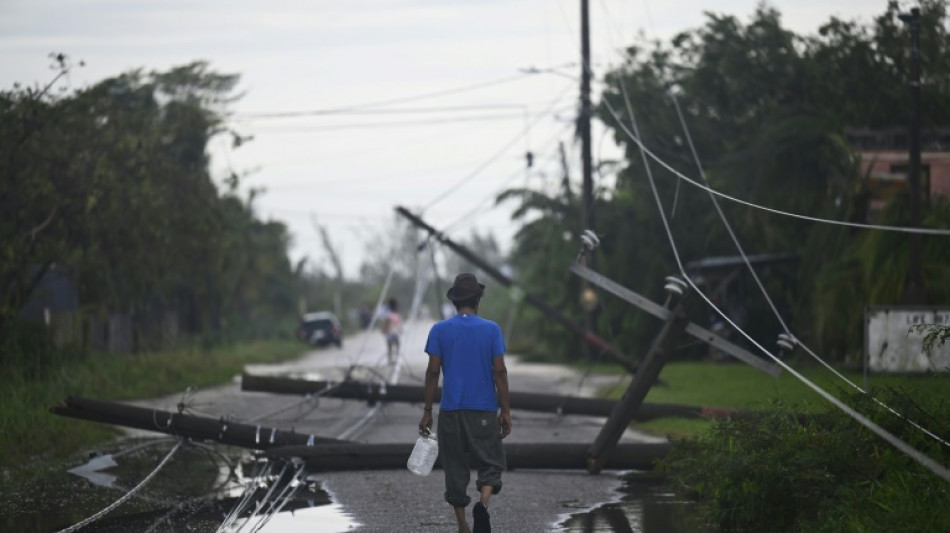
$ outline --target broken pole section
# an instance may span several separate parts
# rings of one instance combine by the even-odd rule
[[[273,448],[266,452],[268,456],[283,458],[295,457],[303,460],[313,471],[341,471],[365,469],[404,469],[412,449],[413,443],[392,443],[388,444],[320,444],[312,446],[293,446]],[[532,443],[504,444],[509,470],[524,469],[584,469],[586,464],[588,445],[583,443],[536,444]],[[617,445],[604,455],[604,467],[614,469],[652,470],[656,460],[663,458],[669,452],[670,443],[634,443]],[[435,467],[442,467],[438,459]]]
[[[424,396],[423,386],[382,384],[370,382],[347,381],[336,383],[325,381],[312,381],[292,378],[243,374],[241,387],[243,391],[264,392],[280,394],[308,395],[320,393],[322,397],[362,400],[372,403],[381,402],[422,403]],[[517,392],[511,391],[509,395],[510,407],[517,410],[556,413],[562,415],[609,416],[617,404],[616,400],[606,399]],[[654,404],[644,403],[637,412],[636,419],[640,421],[668,417],[697,418],[705,417],[711,408],[671,404]],[[441,401],[441,387],[436,390],[435,402]]]
[[[658,376],[678,338],[685,328],[688,321],[682,311],[681,306],[678,302],[655,340],[645,359],[640,363],[640,370],[634,377],[623,396],[615,407],[588,451],[587,465],[588,473],[597,474],[604,468],[611,454],[616,447],[623,433],[634,418],[649,390]]]
[[[49,409],[55,414],[121,426],[153,431],[200,441],[212,441],[251,449],[264,450],[275,447],[293,445],[301,445],[306,446],[321,443],[334,443],[339,444],[349,442],[342,440],[297,433],[274,428],[244,424],[229,421],[134,406],[118,403],[91,399],[70,397]]]
[[[671,312],[668,308],[654,302],[643,296],[580,264],[576,263],[571,265],[570,271],[582,278],[599,287],[663,320],[667,320]],[[685,332],[701,341],[710,345],[774,377],[778,377],[782,371],[780,367],[765,360],[712,332],[690,321],[685,328]]]
[[[569,319],[541,299],[529,293],[524,292],[524,301],[534,306],[547,316],[558,322],[596,348],[605,352],[616,362],[632,373],[636,373],[637,367],[624,353],[601,338],[593,332]],[[513,280],[466,248],[454,242],[418,217],[402,207],[396,207],[396,211],[418,227],[424,229],[433,237],[481,269],[505,287],[517,286]]]

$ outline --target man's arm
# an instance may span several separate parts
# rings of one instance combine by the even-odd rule
[[[429,361],[425,372],[424,393],[424,412],[419,424],[420,435],[425,435],[429,434],[432,423],[432,412],[433,404],[441,372],[441,357],[436,356],[429,354]]]
[[[507,375],[507,370],[503,356],[498,356],[493,358],[493,369],[495,384],[498,393],[498,397],[501,410],[499,417],[499,421],[501,433],[501,438],[505,438],[510,434],[512,425],[510,413],[509,390]]]

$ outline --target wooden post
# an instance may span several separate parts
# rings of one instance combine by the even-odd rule
[[[667,320],[671,313],[669,309],[648,299],[602,275],[580,264],[576,263],[571,265],[570,271],[593,284],[663,320]],[[780,367],[765,360],[711,332],[691,322],[684,328],[686,333],[774,377],[778,377],[782,371]]]
[[[634,377],[624,395],[615,407],[588,452],[587,468],[590,473],[597,474],[603,469],[609,455],[616,447],[624,431],[636,415],[646,395],[658,376],[671,350],[688,323],[682,312],[681,305],[678,303],[667,319],[646,357],[639,366],[639,371]]]
[[[363,400],[371,403],[384,402],[421,403],[424,397],[424,388],[420,386],[387,384],[384,389],[379,383],[348,381],[335,384],[327,381],[315,381],[273,376],[258,376],[246,374],[242,377],[242,390],[247,391],[302,395],[319,394],[324,397]],[[525,411],[556,413],[566,415],[609,416],[618,402],[608,399],[519,392],[513,391],[510,395],[510,408]],[[710,407],[669,404],[645,404],[638,409],[636,420],[646,420],[665,417],[701,418]],[[436,392],[435,402],[441,399],[441,387]]]
[[[223,420],[158,410],[99,400],[72,397],[49,409],[55,414],[122,426],[154,431],[201,441],[213,441],[247,448],[263,450],[278,446],[315,444],[322,443],[345,443],[349,441],[303,434],[267,427],[244,424]]]
[[[282,458],[295,457],[302,459],[314,471],[334,471],[368,469],[404,469],[412,449],[413,443],[389,443],[385,444],[348,444],[344,445],[322,444],[311,446],[290,446],[270,449],[266,452],[269,456]],[[533,443],[513,443],[504,445],[509,470],[524,469],[581,469],[585,467],[588,445],[583,443],[561,443],[555,444]],[[604,458],[607,467],[617,469],[652,470],[656,460],[663,458],[669,451],[670,443],[632,443],[615,446]],[[437,459],[436,467],[442,467]]]

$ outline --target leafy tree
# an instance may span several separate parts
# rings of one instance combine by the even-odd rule
[[[182,319],[185,331],[193,333],[219,332],[228,324],[234,331],[293,312],[294,274],[285,254],[289,238],[283,224],[255,220],[251,206],[253,195],[245,202],[237,197],[238,178],[234,175],[222,192],[208,174],[207,143],[212,136],[223,133],[225,112],[239,77],[214,73],[205,62],[196,62],[164,72],[131,71],[65,96],[54,96],[46,89],[16,88],[0,93],[0,209],[9,214],[0,224],[0,317],[13,317],[33,291],[42,275],[54,266],[69,272],[77,284],[86,314],[129,313],[144,327],[162,313],[173,311]],[[65,72],[66,60],[60,55],[59,66]]]
[[[739,254],[705,191],[684,184],[671,172],[651,162],[652,185],[638,146],[628,136],[635,115],[642,142],[684,175],[705,179],[713,189],[770,208],[823,218],[867,221],[867,182],[860,159],[846,138],[848,128],[874,128],[906,124],[909,31],[897,18],[898,4],[890,1],[884,13],[869,25],[832,19],[813,36],[800,36],[782,27],[779,11],[761,4],[746,24],[733,16],[709,13],[704,26],[679,34],[668,43],[639,43],[628,48],[624,63],[608,73],[597,115],[612,129],[627,158],[613,190],[600,189],[595,206],[603,246],[597,251],[597,270],[640,292],[662,300],[661,280],[697,258]],[[791,325],[798,336],[841,357],[860,349],[860,315],[867,304],[898,303],[907,270],[899,252],[907,238],[899,234],[856,231],[794,220],[719,199],[720,206],[747,254],[798,252],[801,266],[794,280],[762,279],[779,311],[795,311]],[[523,203],[515,217],[538,216],[519,233],[513,255],[517,265],[543,291],[556,295],[577,314],[574,283],[550,257],[572,258],[578,244],[563,245],[563,234],[577,234],[580,219],[575,196],[566,188],[553,195],[532,191],[510,191],[504,197],[517,197]],[[921,36],[925,83],[921,91],[927,127],[950,123],[946,5],[945,0],[922,1]],[[644,351],[657,326],[651,318],[607,298],[597,330],[616,336],[615,342],[627,350]],[[950,282],[940,239],[927,239],[924,252],[926,286],[933,301],[945,301]],[[771,340],[782,330],[767,300],[750,294],[745,300],[752,337]],[[935,201],[924,209],[928,226],[943,227],[948,223],[944,209]],[[894,225],[907,225],[901,198],[896,198],[887,220]],[[666,214],[678,257],[673,254],[658,209]],[[694,319],[707,312],[695,297],[690,303]],[[744,272],[736,281],[751,286],[751,276]]]

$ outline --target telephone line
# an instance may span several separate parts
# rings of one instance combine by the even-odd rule
[[[518,120],[523,118],[523,114],[519,113],[515,114],[505,114],[470,116],[463,116],[442,118],[365,123],[349,124],[340,124],[258,129],[253,132],[258,134],[307,133],[326,131],[337,131],[357,129],[376,129],[398,127],[396,128],[418,126],[472,122]]]
[[[950,229],[926,228],[864,224],[816,217],[789,212],[761,205],[734,197],[700,183],[678,171],[648,148],[639,137],[629,131],[620,120],[619,116],[607,100],[604,101],[611,115],[615,118],[627,137],[632,141],[650,158],[679,178],[696,187],[736,203],[775,214],[807,221],[870,230],[890,231],[931,235],[950,236]]]
[[[692,289],[733,328],[768,357],[803,383],[853,419],[932,472],[946,481],[950,481],[950,470],[870,420],[797,372],[786,363],[766,349],[735,323],[718,307],[711,301],[686,273],[667,219],[652,173],[647,162],[647,151],[641,144],[641,154],[646,167],[647,174],[655,202],[676,262],[682,276]],[[609,102],[605,100],[606,105],[621,127],[640,146],[639,132],[635,116],[630,117],[633,133],[619,119]]]
[[[459,189],[472,179],[479,175],[482,171],[493,163],[503,155],[526,134],[524,132],[519,132],[498,151],[472,172],[458,181],[452,186],[427,204],[423,209],[423,213]],[[560,94],[551,104],[548,108],[537,114],[527,127],[533,126],[552,112],[557,104],[563,99],[571,87],[568,87],[565,91]]]
[[[232,118],[249,121],[258,120],[309,117],[346,115],[387,115],[410,114],[422,114],[464,111],[482,111],[488,109],[521,109],[526,108],[528,104],[473,104],[467,105],[424,107],[389,109],[331,109],[297,110],[270,112],[251,112],[235,114]]]
[[[306,112],[325,114],[340,113],[370,108],[384,107],[401,103],[411,102],[467,92],[512,82],[531,76],[535,72],[527,71],[503,78],[437,91],[389,99],[360,103],[332,108],[311,110]],[[273,114],[269,112],[252,113],[242,113],[246,116]]]
[[[835,369],[809,347],[794,336],[776,307],[748,258],[746,253],[714,194],[707,189],[710,198],[719,216],[751,275],[785,333],[792,337],[809,355],[840,379],[858,391],[866,395],[874,402],[897,417],[945,446],[950,447],[950,443],[940,437],[873,396]],[[680,105],[679,100],[675,93],[671,91],[666,91],[672,101],[680,124],[685,136],[694,162],[701,178],[706,187],[710,186]],[[619,82],[628,113],[633,117],[633,109],[622,76]],[[605,11],[607,6],[601,2]],[[679,183],[678,179],[677,184],[677,194]]]
[[[473,208],[462,215],[454,221],[445,226],[441,233],[448,235],[452,234],[460,225],[462,222],[469,221],[479,213],[487,202],[494,198],[503,191],[505,186],[512,180],[523,175],[524,169],[520,169],[512,173],[501,182],[500,186],[495,189],[492,193],[477,203]],[[556,139],[565,133],[565,130],[572,127],[574,125],[569,125],[557,132],[542,143],[540,152],[546,152],[549,145]]]

